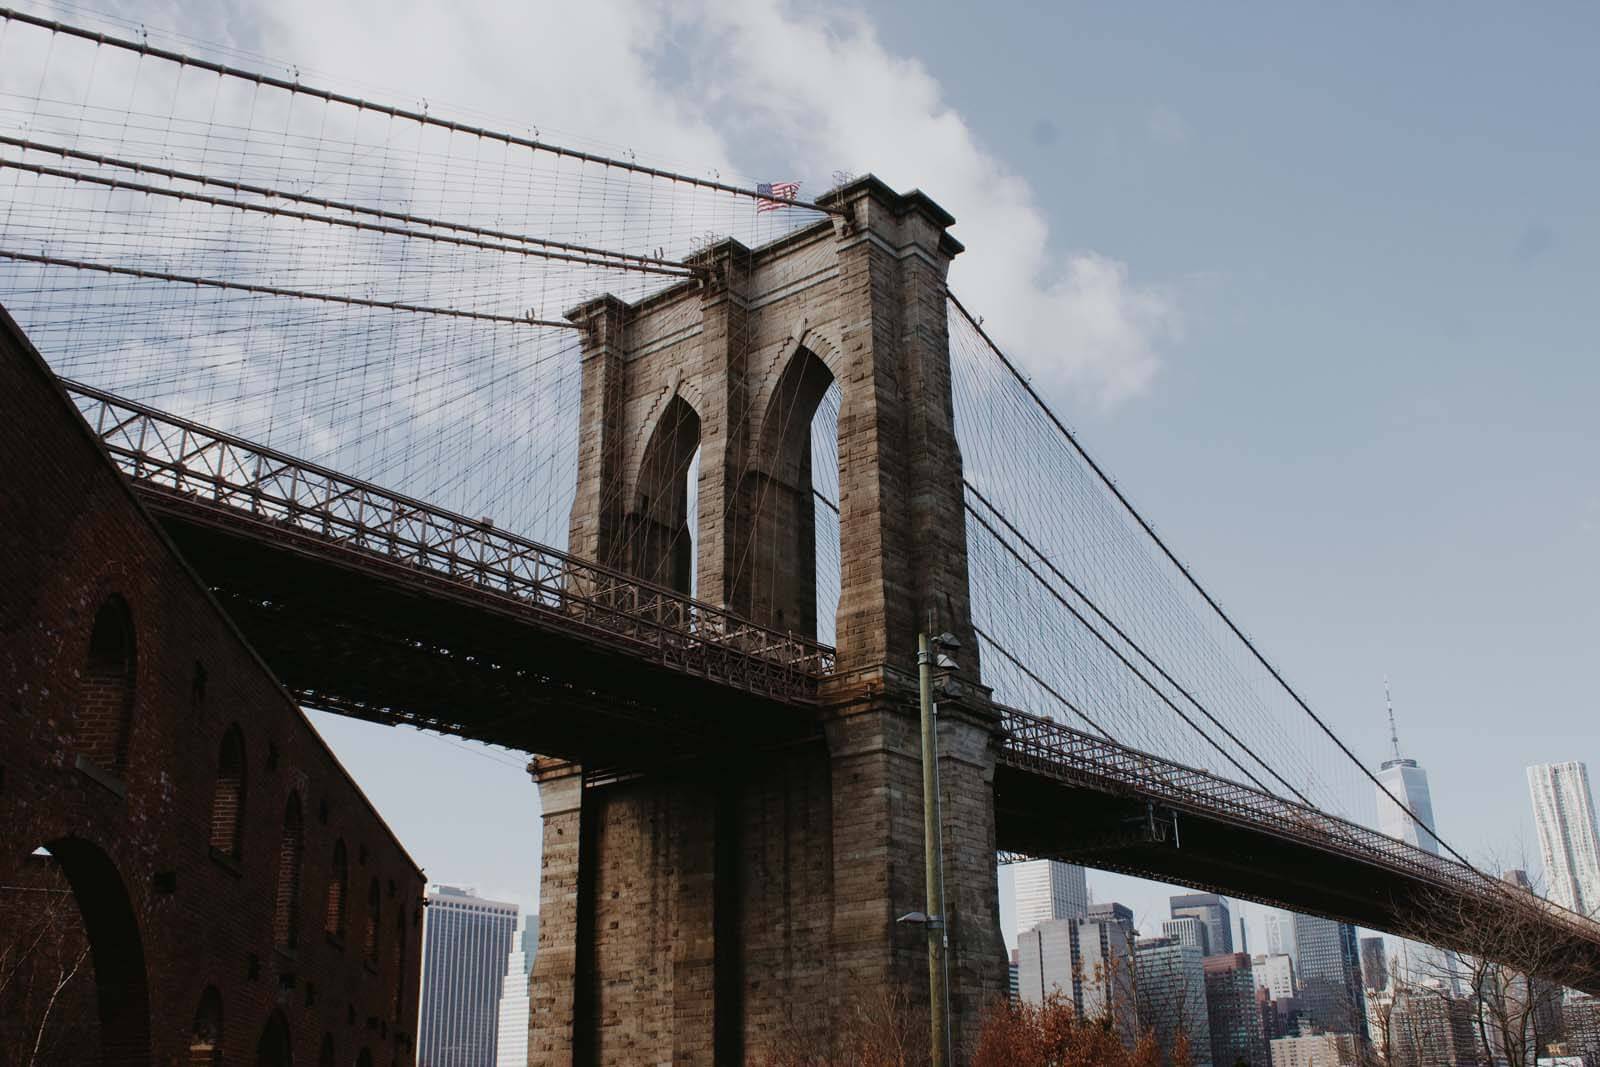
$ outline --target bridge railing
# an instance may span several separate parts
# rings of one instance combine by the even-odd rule
[[[1266,828],[1296,840],[1367,863],[1377,862],[1452,892],[1482,896],[1512,892],[1506,884],[1474,868],[1431,853],[1361,825],[1296,802],[1082,732],[1055,721],[1003,707],[1002,762],[1064,781],[1092,786],[1109,793],[1123,792],[1213,819],[1219,818],[1257,829]],[[1550,919],[1568,927],[1577,936],[1600,941],[1600,924],[1540,900],[1536,902]]]
[[[350,549],[442,577],[484,593],[508,597],[527,608],[559,615],[563,628],[581,628],[610,644],[621,644],[668,667],[788,701],[812,699],[818,679],[833,669],[833,649],[803,636],[763,627],[677,592],[589,562],[494,527],[248,441],[63,378],[63,385],[116,463],[141,491],[164,503],[207,511],[221,521],[263,524],[280,533]]]

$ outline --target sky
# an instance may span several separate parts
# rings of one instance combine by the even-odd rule
[[[1600,256],[1600,13],[1589,5],[1387,4],[1308,5],[870,4],[850,8],[750,0],[492,4],[166,3],[118,9],[196,40],[254,53],[402,103],[425,97],[434,111],[538,125],[543,135],[688,170],[828,186],[833,171],[874,172],[900,188],[919,187],[951,211],[967,251],[954,265],[952,284],[1187,562],[1366,761],[1385,756],[1384,677],[1391,681],[1402,749],[1428,768],[1440,833],[1477,861],[1538,866],[1523,767],[1536,761],[1600,759],[1590,672],[1600,625]],[[431,878],[534,905],[539,805],[520,754],[315,714],[313,720]],[[1126,902],[1151,925],[1165,914],[1165,888],[1091,871],[1092,894]]]

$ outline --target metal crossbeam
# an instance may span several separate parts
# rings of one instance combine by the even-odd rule
[[[213,519],[273,527],[344,550],[350,549],[446,578],[501,602],[508,596],[533,613],[643,660],[791,704],[812,702],[819,678],[833,671],[834,649],[802,636],[766,628],[671,590],[581,559],[474,520],[79,383],[62,382],[117,465],[141,493],[158,505],[206,510]]]

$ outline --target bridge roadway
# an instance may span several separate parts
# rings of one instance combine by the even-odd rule
[[[747,623],[719,609],[356,479],[79,384],[62,383],[143,500],[280,679],[306,704],[384,723],[409,724],[611,769],[724,757],[815,738],[818,685],[833,669],[831,648]],[[1489,916],[1527,903],[1513,890],[1482,873],[1320,811],[1018,711],[1001,708],[1004,736],[994,783],[997,844],[1007,852],[1060,858],[1394,932],[1419,908],[1461,901]],[[1600,995],[1600,924],[1542,905],[1547,920],[1571,943],[1571,960],[1560,979]]]

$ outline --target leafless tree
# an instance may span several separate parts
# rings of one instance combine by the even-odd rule
[[[93,976],[88,945],[77,905],[48,856],[38,856],[18,884],[0,885],[0,1067],[46,1067],[92,1060],[97,1042],[92,1019]]]
[[[842,1025],[823,1042],[817,1040],[815,1028],[790,1015],[785,1019],[775,1051],[763,1061],[771,1067],[920,1067],[931,1058],[927,1008],[912,1005],[902,993],[886,990],[851,1005]]]
[[[1534,1064],[1549,1042],[1559,1039],[1562,986],[1583,981],[1571,951],[1572,935],[1553,919],[1560,911],[1526,887],[1503,881],[1491,901],[1441,891],[1431,894],[1417,909],[1407,934],[1415,940],[1452,949],[1458,956],[1430,955],[1421,967],[1447,988],[1457,976],[1465,980],[1472,998],[1473,1022],[1483,1054],[1519,1067]]]

